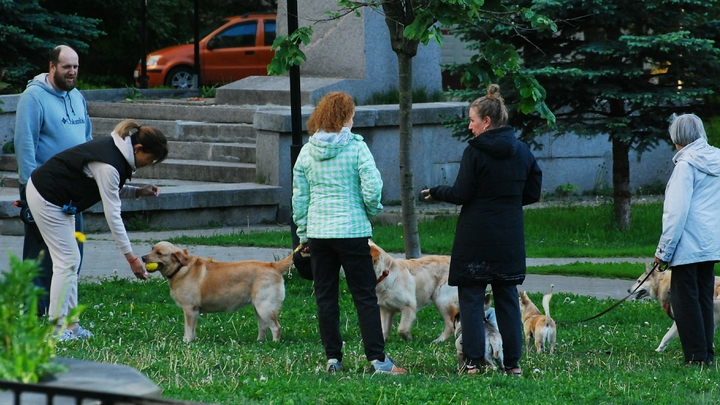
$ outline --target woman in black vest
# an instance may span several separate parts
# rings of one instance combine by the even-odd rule
[[[453,186],[440,186],[421,191],[426,200],[438,200],[463,205],[457,224],[448,279],[449,285],[458,286],[461,321],[463,329],[463,347],[466,363],[461,372],[472,374],[478,372],[478,366],[485,353],[485,335],[483,322],[485,289],[489,283],[492,287],[497,320],[503,343],[505,372],[512,375],[520,375],[519,360],[522,348],[522,326],[516,285],[523,283],[526,271],[523,206],[540,200],[542,173],[535,158],[526,144],[516,139],[514,128],[507,126],[508,114],[497,84],[491,84],[486,95],[474,101],[469,110],[469,128],[474,136],[463,153],[457,177]]]
[[[168,153],[166,138],[160,131],[152,127],[142,126],[135,120],[125,120],[116,126],[111,136],[95,139],[57,154],[33,171],[27,186],[27,201],[38,228],[47,244],[53,263],[53,274],[50,292],[49,318],[59,324],[77,305],[77,269],[80,264],[80,255],[75,239],[75,213],[82,212],[102,200],[104,213],[110,229],[120,250],[125,256],[135,276],[140,279],[147,280],[147,274],[142,263],[134,254],[121,217],[121,198],[157,197],[160,189],[154,185],[139,187],[125,185],[136,169],[158,163],[165,159]],[[55,334],[61,340],[91,337],[92,333],[80,326],[78,319],[72,319],[67,328]]]

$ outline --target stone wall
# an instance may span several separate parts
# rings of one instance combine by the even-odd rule
[[[612,160],[611,145],[607,138],[601,135],[589,138],[580,138],[574,135],[565,135],[560,137],[546,136],[539,139],[543,149],[533,151],[544,173],[543,186],[544,193],[554,193],[557,187],[568,183],[577,186],[580,192],[600,187],[612,187]],[[413,109],[413,163],[414,187],[418,193],[423,188],[443,184],[453,184],[466,143],[451,136],[451,131],[441,124],[441,115],[467,115],[466,103],[438,103],[414,104]],[[277,107],[256,112],[254,122],[257,138],[257,166],[258,178],[270,185],[281,186],[280,219],[289,214],[291,195],[291,165],[290,161],[291,125],[289,108]],[[399,159],[399,138],[398,133],[399,111],[396,105],[379,106],[359,106],[356,110],[353,131],[363,136],[375,159],[384,181],[383,202],[399,201],[401,197]],[[630,156],[631,176],[631,186],[633,190],[657,182],[666,182],[672,169],[671,159],[675,150],[666,144],[657,148],[642,155],[642,159],[633,151]],[[304,124],[313,108],[307,107],[302,110]],[[306,134],[302,143],[308,142]]]

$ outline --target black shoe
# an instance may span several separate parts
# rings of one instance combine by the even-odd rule
[[[684,365],[689,366],[702,366],[709,367],[712,365],[712,361],[707,359],[705,360],[689,360],[684,362]]]

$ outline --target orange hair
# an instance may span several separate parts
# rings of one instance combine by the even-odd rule
[[[339,132],[345,123],[351,119],[354,113],[355,105],[353,99],[349,94],[342,92],[330,92],[321,99],[307,121],[306,126],[310,135],[312,135],[320,130],[327,132]]]

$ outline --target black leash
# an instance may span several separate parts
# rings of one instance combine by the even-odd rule
[[[582,320],[574,321],[567,321],[563,322],[559,321],[556,321],[556,324],[561,324],[580,323],[588,321],[599,317],[609,312],[618,306],[625,301],[637,291],[647,279],[651,276],[654,271],[664,271],[668,268],[666,263],[664,268],[655,262],[651,270],[634,290],[628,294],[628,295],[611,306],[598,314],[588,318]]]

